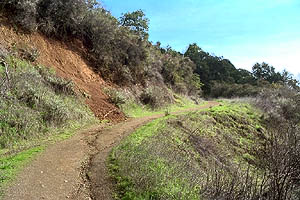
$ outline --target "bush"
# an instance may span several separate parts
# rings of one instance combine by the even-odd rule
[[[161,108],[162,107],[173,102],[173,100],[171,97],[171,95],[167,89],[158,87],[149,87],[142,92],[140,96],[140,100],[143,104],[148,105],[153,109]]]
[[[83,41],[89,51],[87,56],[93,65],[95,70],[100,73],[104,79],[111,81],[119,85],[128,85],[139,84],[146,85],[146,82],[155,81],[155,84],[167,85],[176,92],[187,95],[199,95],[201,85],[199,76],[193,73],[195,66],[188,58],[184,58],[181,54],[169,48],[165,50],[159,47],[155,47],[147,41],[148,20],[140,10],[132,13],[125,13],[120,22],[94,1],[76,0],[26,0],[22,1],[10,0],[5,0],[2,4],[5,11],[8,17],[13,16],[16,23],[17,23],[27,30],[31,31],[38,30],[49,36],[66,39],[70,38],[77,38]],[[36,58],[35,53],[27,51],[25,57],[32,61]]]
[[[47,69],[42,67],[34,67],[29,62],[11,57],[2,62],[6,65],[0,65],[0,90],[0,134],[1,148],[12,146],[20,140],[27,140],[31,138],[40,136],[50,128],[58,128],[67,126],[74,121],[85,123],[91,120],[95,120],[94,116],[84,104],[71,86],[69,86],[68,82],[57,77]]]
[[[4,12],[8,13],[17,24],[22,26],[25,30],[30,31],[34,31],[37,29],[38,25],[36,19],[36,17],[38,13],[37,8],[37,4],[39,0],[21,0],[23,1],[15,0],[4,0],[1,4],[3,10],[4,8]]]
[[[201,88],[202,84],[198,75],[194,73],[195,68],[195,64],[188,58],[183,56],[171,49],[168,49],[165,54],[162,58],[163,65],[162,70],[162,75],[164,78],[164,82],[169,86],[177,93],[185,95],[199,95],[201,92]]]
[[[262,87],[248,84],[234,84],[222,82],[213,81],[211,85],[212,85],[210,96],[214,98],[223,97],[227,98],[240,97],[254,97],[259,94],[259,93],[262,89]]]
[[[35,48],[27,45],[28,44],[22,43],[24,44],[20,43],[22,44],[13,44],[13,45],[10,50],[10,54],[21,59],[23,59],[31,62],[35,62],[39,56],[40,55],[39,51]]]
[[[105,94],[109,97],[110,101],[110,102],[114,104],[120,108],[122,105],[126,103],[126,99],[122,93],[123,92],[118,91],[117,89],[111,88],[105,88],[104,91]]]
[[[261,108],[265,112],[264,119],[268,127],[268,136],[263,150],[257,151],[257,155],[261,160],[260,166],[265,172],[265,180],[266,196],[270,199],[299,199],[299,189],[300,181],[299,183],[300,169],[300,131],[299,127],[300,117],[300,97],[298,91],[285,86],[280,86],[275,89],[265,89],[258,97],[254,103]]]
[[[17,141],[21,139],[24,140],[31,138],[29,137],[37,136],[37,134],[41,134],[45,131],[45,127],[42,125],[42,121],[39,115],[36,111],[24,106],[19,102],[15,100],[8,100],[0,96],[0,148],[12,146],[17,143]]]
[[[77,36],[82,34],[82,23],[85,16],[88,8],[88,4],[83,0],[63,0],[65,1],[60,0],[56,1],[50,0],[42,0],[37,3],[37,11],[38,9],[37,21],[39,25],[39,29],[43,32],[48,35],[55,35],[59,37],[73,36]]]

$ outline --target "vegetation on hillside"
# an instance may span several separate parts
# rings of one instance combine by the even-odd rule
[[[77,94],[72,83],[57,77],[55,74],[48,69],[41,66],[35,66],[29,61],[8,55],[7,57],[1,58],[0,69],[0,149],[13,147],[20,142],[22,142],[47,135],[51,132],[55,132],[54,129],[67,127],[75,123],[80,123],[85,124],[97,121],[91,112]]]
[[[0,5],[0,14],[12,20],[16,31],[25,33],[39,32],[54,39],[66,41],[74,39],[82,41],[86,48],[83,54],[93,69],[106,80],[121,87],[117,88],[107,88],[105,92],[116,105],[132,115],[141,116],[141,103],[153,110],[175,103],[185,105],[192,102],[183,100],[182,96],[188,96],[195,101],[200,97],[229,97],[256,96],[252,106],[248,104],[226,104],[200,112],[196,112],[177,117],[168,116],[150,123],[138,130],[113,151],[110,157],[110,169],[118,188],[117,198],[138,199],[278,199],[299,199],[300,193],[300,147],[299,143],[300,101],[298,81],[286,71],[280,73],[267,63],[255,64],[251,72],[243,69],[238,69],[227,59],[210,54],[201,49],[197,44],[191,44],[183,54],[174,50],[170,47],[162,48],[160,42],[154,44],[148,40],[149,21],[142,10],[126,13],[118,20],[94,0],[1,0]],[[40,52],[30,48],[15,49],[12,43],[11,52],[0,46],[0,151],[5,148],[11,148],[20,143],[49,134],[53,129],[67,127],[75,121],[83,124],[96,120],[76,93],[72,83],[57,77],[51,71],[40,66],[35,62]],[[1,169],[11,170],[10,164],[16,161],[13,157],[3,159]],[[0,183],[7,178],[0,174]],[[255,110],[253,106],[259,107],[261,111]]]
[[[299,129],[298,94],[286,88],[279,88],[276,93],[271,94],[267,90],[255,101],[255,105],[260,107],[262,111],[256,110],[250,104],[235,102],[231,104],[226,103],[201,112],[196,112],[176,117],[168,117],[157,120],[141,128],[126,139],[117,147],[113,151],[110,156],[109,165],[112,176],[116,182],[117,191],[116,198],[121,199],[260,199],[299,199],[300,153],[299,138],[300,134]]]
[[[297,82],[286,70],[282,73],[275,72],[274,68],[265,63],[254,65],[252,72],[241,69],[236,69],[228,59],[211,55],[203,50],[195,44],[191,44],[184,54],[174,51],[171,47],[161,48],[159,41],[155,44],[148,41],[149,20],[142,10],[125,13],[118,20],[94,0],[26,0],[22,1],[14,0],[5,0],[0,3],[0,12],[12,19],[26,31],[39,31],[49,36],[64,40],[71,38],[81,39],[89,51],[86,56],[93,64],[93,68],[105,78],[121,86],[127,86],[140,85],[140,88],[156,87],[172,89],[176,93],[198,96],[203,89],[205,96],[219,97],[250,96],[258,94],[262,87],[271,87],[272,83],[293,85],[297,87]]]
[[[76,128],[85,126],[97,123],[98,121],[93,114],[85,104],[81,95],[76,89],[72,82],[57,77],[54,71],[39,65],[35,62],[40,53],[35,49],[28,46],[20,46],[16,45],[9,49],[0,45],[0,197],[4,188],[15,176],[18,171],[36,155],[43,150],[46,144],[54,140],[59,140],[71,136],[70,131],[74,132]]]
[[[213,97],[217,97],[222,96],[222,97],[247,96],[255,96],[264,88],[272,87],[272,84],[288,85],[289,87],[298,88],[298,81],[293,78],[293,76],[286,71],[281,72],[283,73],[276,72],[274,67],[269,65],[266,63],[261,64],[257,63],[252,67],[252,72],[242,69],[236,69],[232,63],[227,59],[220,57],[214,56],[204,51],[194,43],[190,45],[184,55],[189,58],[194,62],[196,66],[195,73],[199,74],[200,78],[204,85],[203,88],[204,94],[209,95]]]

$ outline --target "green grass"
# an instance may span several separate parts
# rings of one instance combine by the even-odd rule
[[[211,194],[216,190],[214,181],[216,172],[222,174],[225,182],[230,183],[233,178],[232,174],[237,174],[241,177],[236,181],[236,190],[231,195],[236,195],[241,185],[243,185],[246,178],[247,166],[254,165],[258,162],[253,149],[259,149],[262,145],[259,140],[261,132],[257,132],[257,127],[263,128],[260,121],[260,113],[249,105],[236,103],[234,104],[222,103],[222,105],[200,111],[177,116],[168,116],[154,121],[138,129],[123,141],[118,147],[114,148],[109,158],[109,166],[110,172],[116,183],[117,192],[115,196],[118,199],[211,199]],[[252,169],[248,171],[250,178],[262,174],[259,170]],[[218,163],[222,163],[228,167],[228,171],[221,167]]]
[[[140,194],[136,194],[134,190],[134,185],[130,178],[119,173],[120,168],[120,164],[117,159],[116,153],[118,148],[116,148],[112,152],[109,157],[109,168],[111,175],[117,182],[118,193],[114,194],[116,198],[129,199],[148,199],[155,198],[156,195],[155,192],[148,191],[144,191],[144,192]],[[119,148],[125,150],[125,151],[139,146],[141,144],[146,140],[156,134],[159,130],[163,129],[165,125],[163,122],[167,120],[171,116],[167,116],[159,119],[157,119],[151,122],[138,129],[125,140],[124,145],[120,146]],[[163,161],[156,160],[156,163],[152,163],[149,167],[155,169],[156,164],[160,165],[160,169],[162,170],[166,167],[163,167]],[[142,152],[138,152],[141,154]],[[129,146],[126,145],[131,145]]]
[[[5,62],[7,63],[10,77],[9,84],[3,74],[3,66],[0,64],[0,82],[7,83],[8,87],[5,95],[0,95],[0,186],[0,190],[7,186],[14,178],[19,171],[49,144],[69,138],[79,129],[98,123],[98,121],[90,110],[84,103],[84,99],[76,93],[71,83],[56,76],[54,72],[42,66],[35,66],[30,62],[12,56],[6,58]]]
[[[44,150],[45,146],[38,146],[40,147],[35,147],[12,156],[2,157],[0,157],[0,199],[3,192],[3,188],[7,186],[15,177],[18,172],[28,163],[37,155]]]
[[[134,102],[128,102],[120,107],[122,110],[127,116],[136,118],[141,117],[149,116],[159,114],[171,113],[172,112],[180,111],[192,108],[196,108],[205,104],[205,102],[201,102],[199,106],[199,104],[195,104],[192,100],[188,99],[185,97],[177,95],[175,95],[176,97],[174,104],[161,108],[153,110],[150,106],[145,105],[141,105]]]
[[[96,124],[99,121],[91,121],[90,123],[82,124],[75,122],[67,127],[66,128],[52,129],[50,134],[46,137],[42,137],[31,141],[24,141],[17,144],[14,149],[2,149],[2,152],[0,152],[0,199],[4,189],[13,181],[19,171],[20,171],[29,163],[40,153],[44,151],[46,147],[50,144],[67,139],[73,136],[81,129],[87,128]],[[27,147],[27,150],[19,150],[19,153],[11,153],[8,155],[3,155],[6,154],[10,151],[17,151],[22,147]],[[34,145],[38,145],[35,147],[29,147]]]
[[[7,57],[5,61],[7,64],[10,78],[9,83],[2,71],[0,74],[0,81],[8,85],[5,95],[0,95],[0,149],[8,148],[12,148],[24,142],[34,140],[38,138],[47,136],[54,129],[67,127],[73,124],[73,120],[84,124],[95,119],[94,115],[84,103],[84,99],[79,95],[77,95],[72,83],[58,77],[52,72],[46,68],[41,66],[35,66],[30,62],[13,57]],[[1,64],[0,68],[4,68]]]

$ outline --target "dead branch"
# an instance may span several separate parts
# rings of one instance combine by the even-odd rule
[[[6,94],[7,89],[8,90],[10,82],[10,76],[7,63],[3,60],[0,60],[0,65],[4,66],[5,70],[4,73],[5,73],[2,83],[0,85],[0,94],[3,96],[7,95]]]

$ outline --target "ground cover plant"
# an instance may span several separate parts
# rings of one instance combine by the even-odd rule
[[[122,105],[121,108],[122,110],[127,116],[132,117],[141,117],[153,115],[158,114],[165,114],[167,115],[172,112],[182,111],[185,110],[200,107],[198,106],[203,105],[206,103],[200,99],[196,101],[190,99],[190,98],[178,95],[175,94],[174,102],[171,104],[163,104],[159,107],[154,108],[148,104],[145,105],[134,101],[129,101]]]
[[[41,66],[33,66],[30,62],[13,57],[7,57],[2,63],[0,67],[0,81],[1,85],[0,106],[0,146],[2,149],[12,147],[22,140],[29,140],[35,137],[40,137],[43,135],[48,134],[51,129],[66,127],[74,121],[85,123],[96,120],[93,115],[76,94],[71,82],[56,77],[54,73]]]
[[[195,112],[176,117],[171,116],[157,120],[139,129],[126,139],[110,154],[109,167],[116,184],[117,191],[116,198],[121,199],[297,199],[297,184],[290,181],[283,181],[282,177],[286,177],[286,180],[293,180],[295,174],[283,173],[275,175],[279,171],[286,168],[277,163],[277,165],[267,164],[274,153],[278,153],[278,149],[274,152],[275,148],[269,148],[272,141],[272,134],[268,129],[261,112],[255,109],[249,104],[236,103],[232,104],[225,104],[200,112]],[[273,167],[278,166],[278,171]],[[291,166],[295,167],[295,161]]]
[[[134,90],[134,92],[132,88],[131,90],[119,88],[113,88],[109,87],[104,89],[104,92],[109,96],[110,102],[114,104],[122,110],[126,116],[131,117],[141,117],[153,115],[173,112],[196,108],[206,103],[200,98],[193,97],[177,94],[172,91],[172,90],[165,88],[152,87],[146,88],[142,91],[140,91],[140,88]]]
[[[13,180],[19,170],[20,170],[29,162],[39,153],[44,150],[44,146],[38,146],[40,147],[35,147],[16,154],[15,155],[3,157],[2,155],[0,158],[0,199],[2,194],[3,196],[3,191],[4,187],[6,187],[9,182]]]

